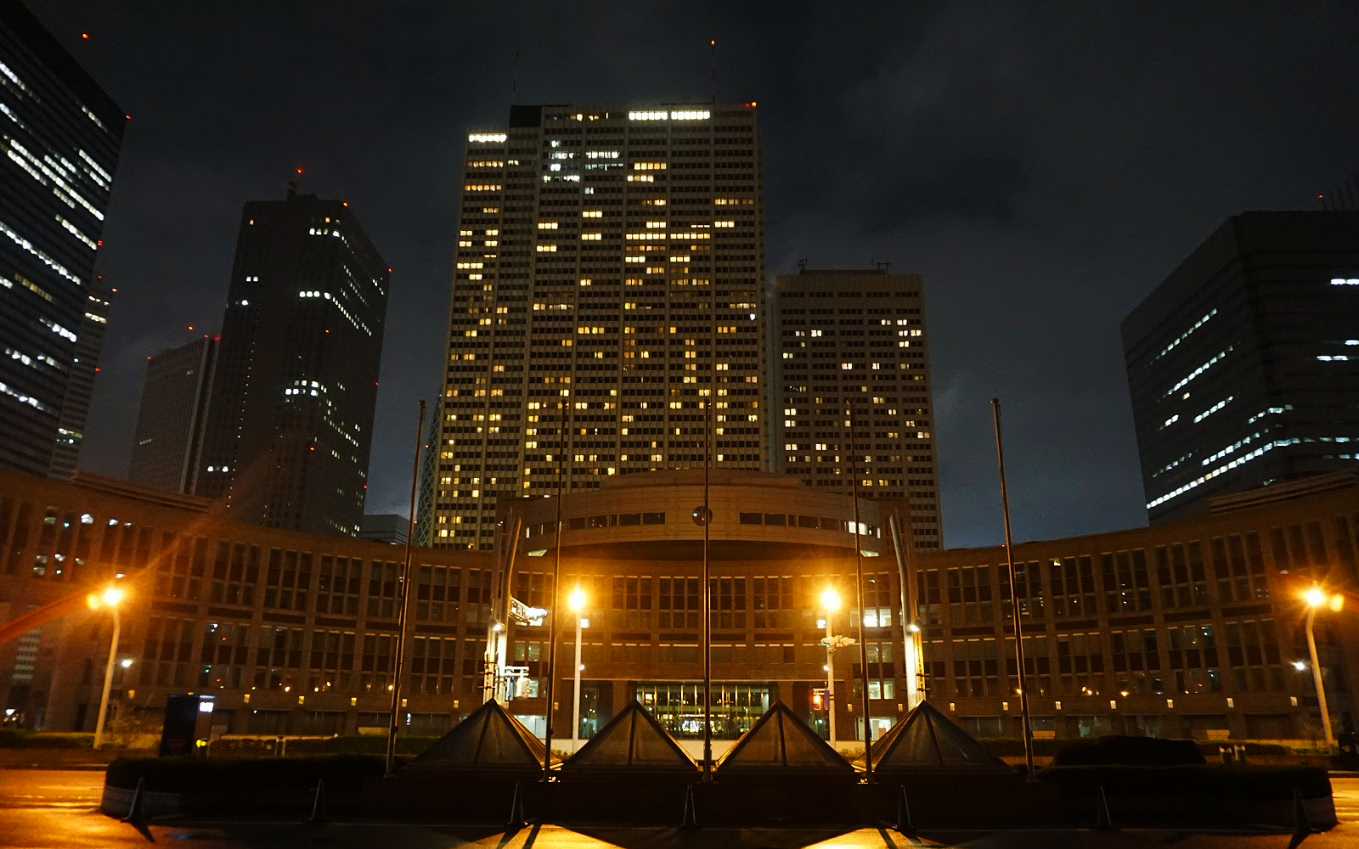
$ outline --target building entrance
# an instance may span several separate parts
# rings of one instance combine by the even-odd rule
[[[632,686],[632,696],[649,711],[666,730],[676,738],[696,739],[703,736],[702,682],[638,682]],[[769,683],[751,682],[712,682],[712,734],[714,739],[737,739],[769,708],[772,688]]]

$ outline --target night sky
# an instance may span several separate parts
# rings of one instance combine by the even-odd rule
[[[946,545],[996,544],[1001,532],[989,398],[1002,398],[1015,541],[1096,532],[1146,524],[1118,329],[1122,317],[1227,216],[1243,210],[1309,208],[1359,165],[1359,4],[1337,2],[1051,3],[848,4],[844,3],[340,3],[29,0],[31,7],[130,115],[99,270],[118,288],[81,467],[100,474],[125,476],[146,356],[220,323],[242,202],[283,197],[291,169],[305,168],[301,190],[346,199],[394,271],[367,506],[370,512],[405,512],[417,398],[436,398],[443,357],[465,133],[505,124],[518,52],[518,103],[616,103],[705,100],[711,95],[709,38],[718,40],[718,99],[759,102],[763,140],[768,272],[791,273],[802,257],[813,267],[866,267],[872,259],[925,277]]]

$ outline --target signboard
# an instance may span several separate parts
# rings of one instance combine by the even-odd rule
[[[510,601],[509,617],[516,624],[532,626],[541,626],[548,611],[541,608],[531,607],[516,599],[511,596]]]

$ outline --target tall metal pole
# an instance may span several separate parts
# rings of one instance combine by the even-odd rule
[[[889,520],[894,553],[897,559],[900,602],[902,611],[901,624],[903,643],[903,662],[906,670],[905,681],[907,696],[907,710],[912,709],[919,703],[920,677],[920,654],[918,645],[919,627],[915,625],[910,593],[910,572],[907,559],[910,543],[903,546],[901,538],[902,533],[895,510]]]
[[[1332,728],[1324,688],[1321,668],[1319,662],[1314,633],[1314,621],[1317,609],[1314,605],[1309,610],[1306,622],[1306,633],[1312,668],[1312,672],[1321,714],[1327,754],[1331,754],[1333,750]]]
[[[398,635],[386,755],[385,776],[390,777],[395,774],[395,748],[403,688],[402,681],[404,669],[406,643],[408,639],[411,578],[411,562],[420,461],[423,437],[423,424],[426,403],[422,399],[418,403],[418,416],[409,509],[409,521],[400,588],[401,599],[398,617]]]
[[[120,614],[116,604],[111,606],[113,617],[113,627],[102,690],[101,700],[97,720],[93,745],[93,749],[99,749],[102,743],[111,688],[111,682],[120,635]],[[1315,650],[1313,654],[1315,667]],[[1328,741],[1329,739],[1329,725],[1328,727]]]
[[[555,517],[556,533],[552,590],[549,596],[551,607],[549,611],[549,661],[546,692],[545,721],[545,749],[542,781],[550,781],[551,746],[553,737],[555,667],[556,659],[558,614],[562,601],[559,593],[563,536],[562,505],[564,490],[564,450],[558,455],[557,490],[555,498]],[[570,395],[562,395],[561,434],[561,444],[565,450],[567,440],[567,410]]]
[[[870,784],[874,780],[871,754],[872,732],[868,669],[868,660],[865,630],[866,608],[866,597],[860,532],[862,528],[859,505],[857,459],[854,425],[854,410],[852,401],[847,404],[847,423],[851,461],[850,470],[852,482],[853,518],[855,527],[852,534],[856,566],[857,585],[859,650],[860,658],[865,750],[865,778]]]
[[[1029,689],[1026,684],[1025,655],[1022,639],[1022,629],[1017,592],[1017,578],[1013,556],[1010,518],[1009,513],[1000,419],[1000,403],[998,398],[991,399],[998,464],[1008,572],[1009,578],[1012,618],[1016,644],[1015,653],[1018,670],[1019,695],[1027,777],[1033,779],[1034,769],[1032,746],[1032,732],[1029,703]]]
[[[828,607],[826,613],[826,634],[827,658],[826,665],[827,677],[826,702],[828,721],[828,741],[834,746],[836,735],[836,720],[834,706],[834,675],[833,654],[834,650],[832,624],[831,620],[832,612]]]
[[[710,500],[710,473],[714,451],[713,428],[713,410],[715,402],[717,377],[716,350],[716,282],[710,284],[709,358],[709,387],[705,410],[705,437],[702,522],[703,531],[702,566],[703,627],[701,632],[703,661],[703,765],[702,782],[712,781],[711,640],[710,532],[712,516]]]
[[[579,749],[580,710],[581,702],[582,628],[582,611],[576,611],[574,680],[573,697],[572,753]]]

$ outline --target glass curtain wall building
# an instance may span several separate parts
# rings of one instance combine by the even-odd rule
[[[68,406],[68,384],[78,376],[78,349],[95,282],[94,269],[127,116],[28,11],[16,0],[0,0],[0,145],[6,154],[0,158],[0,465],[37,475],[64,474],[73,463],[70,448],[83,430],[84,410]],[[55,458],[62,428],[67,431],[65,459]]]
[[[1329,472],[1359,470],[1359,211],[1310,211],[1306,212],[1249,212],[1229,218],[1123,321],[1122,334],[1148,512],[1153,522],[1199,510],[1208,498]]]
[[[449,325],[449,342],[432,485],[430,539],[434,545],[486,550],[494,546],[496,500],[556,492],[560,469],[566,489],[594,489],[608,476],[665,468],[701,468],[709,454],[715,468],[761,469],[766,461],[762,400],[764,262],[759,137],[755,104],[628,107],[564,105],[512,107],[507,128],[469,133]]]

